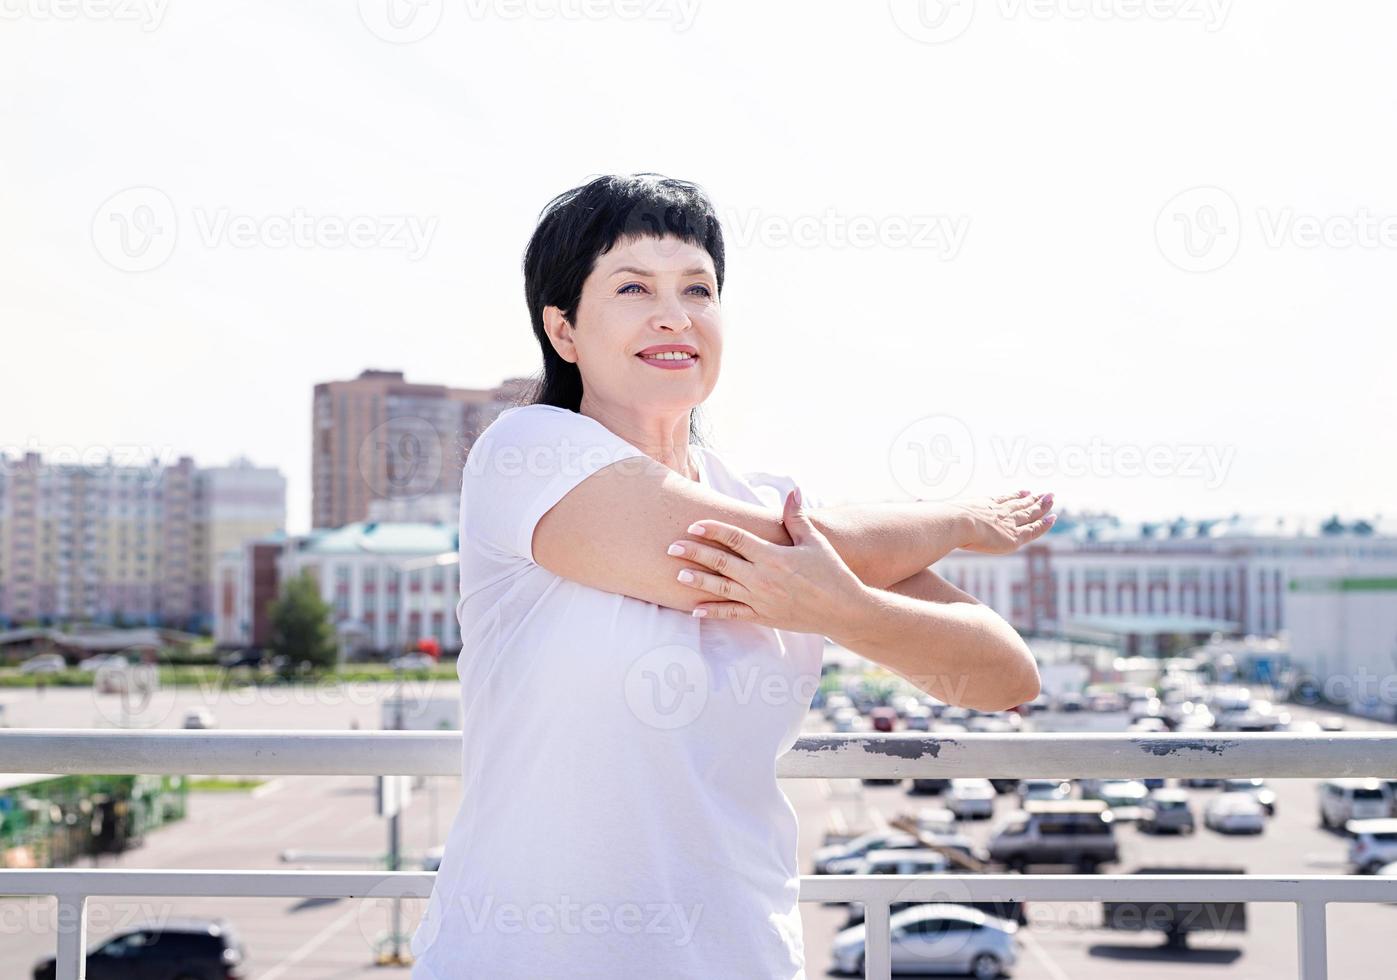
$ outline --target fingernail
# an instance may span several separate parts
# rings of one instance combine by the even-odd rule
[[[1042,503],[1046,506],[1051,505],[1054,496],[1051,491],[1043,496]]]
[[[692,612],[692,617],[701,618],[707,616],[707,609],[698,607],[696,607]]]
[[[1028,495],[1031,492],[1028,490],[1021,490],[1017,493],[1020,497]]]
[[[682,555],[684,552],[684,548],[681,544],[675,543],[670,545],[666,552],[670,555]]]
[[[697,523],[694,523],[689,526],[687,530],[690,533],[701,536],[705,534],[705,530],[703,526]]]
[[[1059,514],[1053,513],[1048,515],[1045,519],[1045,526],[1050,526],[1056,522],[1058,515]]]
[[[686,583],[693,581],[694,577],[693,573],[688,569],[682,569],[678,574],[678,581]]]
[[[802,507],[802,498],[800,489],[797,486],[794,490],[794,501],[797,508]]]

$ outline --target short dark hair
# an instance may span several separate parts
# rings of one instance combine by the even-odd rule
[[[698,185],[652,173],[599,176],[554,198],[544,208],[523,257],[526,298],[533,329],[543,356],[543,370],[526,402],[552,405],[579,411],[583,384],[578,366],[559,357],[543,326],[544,307],[557,306],[574,326],[583,285],[599,257],[624,239],[674,236],[707,251],[714,265],[718,295],[722,293],[725,275],[724,247],[720,224],[710,199]],[[691,411],[691,435],[696,435],[696,422]]]

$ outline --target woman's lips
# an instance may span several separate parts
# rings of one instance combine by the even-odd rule
[[[683,370],[694,367],[698,359],[696,355],[683,359],[662,359],[650,358],[643,355],[635,355],[646,363],[658,368],[666,370]]]

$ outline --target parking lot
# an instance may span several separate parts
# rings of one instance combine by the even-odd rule
[[[246,792],[192,794],[187,820],[156,832],[139,848],[103,862],[103,867],[219,869],[356,866],[282,863],[284,849],[351,851],[370,856],[383,854],[387,822],[374,814],[374,786],[371,777],[303,777],[278,778],[254,796]],[[1100,906],[1095,903],[1033,903],[1026,911],[1029,924],[1018,932],[1022,955],[1014,976],[1030,978],[1172,978],[1280,978],[1297,976],[1294,908],[1285,904],[1249,905],[1246,931],[1194,934],[1188,951],[1162,950],[1158,934],[1113,932],[1099,928]],[[139,902],[91,901],[89,938],[93,942],[135,920],[173,914],[227,916],[245,939],[258,980],[407,976],[406,967],[375,967],[373,958],[389,946],[390,904],[374,900],[148,899]],[[1318,826],[1315,779],[1271,780],[1277,795],[1276,813],[1259,836],[1226,836],[1202,828],[1184,837],[1152,837],[1126,825],[1117,832],[1122,861],[1101,871],[1130,871],[1143,864],[1240,865],[1253,874],[1344,874],[1347,840]],[[345,692],[264,692],[262,696],[191,689],[170,692],[157,726],[176,728],[186,706],[207,705],[223,728],[376,729],[380,702],[392,685],[367,685]],[[787,779],[782,783],[800,819],[800,862],[804,874],[831,821],[866,810],[876,822],[940,803],[938,796],[913,796],[902,786],[863,785],[859,780]],[[1397,922],[1397,906],[1336,905],[1330,907],[1330,962],[1335,977],[1369,977]],[[53,902],[13,897],[0,902],[0,976],[26,978],[35,959],[54,951]],[[89,690],[4,691],[9,723],[17,727],[101,727],[113,710]],[[442,840],[460,799],[459,779],[437,776],[420,785],[402,823],[405,853],[419,855]],[[848,915],[845,908],[802,902],[809,977],[829,975],[831,940]],[[959,828],[977,842],[985,843],[993,824],[1017,805],[1012,794],[995,798],[995,819],[963,822]],[[1081,714],[1066,719],[1040,715],[1035,725],[1069,724],[1109,730],[1121,724],[1117,718]],[[405,931],[414,927],[423,903],[409,900],[402,907]],[[421,682],[423,694],[452,697],[455,684]],[[830,729],[821,712],[812,712],[806,722],[811,732]],[[1216,790],[1190,790],[1196,811]],[[1354,719],[1354,730],[1385,727]]]

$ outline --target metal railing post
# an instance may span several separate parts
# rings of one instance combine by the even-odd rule
[[[1327,980],[1327,941],[1326,902],[1322,899],[1303,899],[1297,902],[1297,927],[1299,972],[1300,980]]]
[[[87,896],[81,893],[61,892],[56,895],[58,920],[55,972],[56,980],[86,980],[85,966],[87,938],[87,927],[86,912]]]
[[[865,924],[864,947],[865,964],[864,975],[867,980],[891,980],[891,958],[890,907],[886,900],[869,896],[864,898],[864,920]]]

